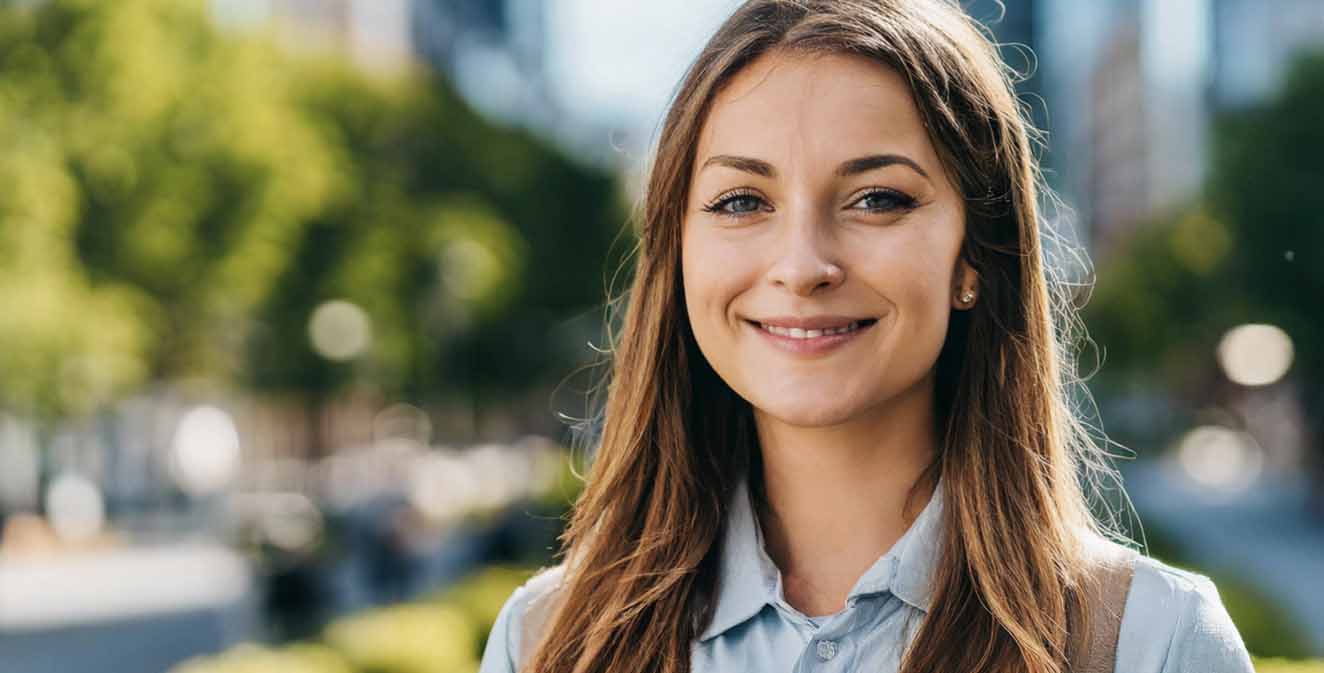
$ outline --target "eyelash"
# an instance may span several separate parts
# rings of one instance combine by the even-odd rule
[[[744,211],[736,212],[725,210],[728,205],[740,199],[749,198],[763,201],[753,190],[742,188],[725,193],[702,207],[704,211],[726,217],[734,217],[738,218],[752,215],[755,211]],[[864,209],[872,213],[880,213],[894,211],[908,211],[918,207],[918,202],[912,197],[902,192],[892,189],[875,188],[867,191],[854,200],[852,204],[877,196],[884,196],[894,200],[894,204],[888,207],[880,208],[870,208]]]

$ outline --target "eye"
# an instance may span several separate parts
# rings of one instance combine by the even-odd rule
[[[763,199],[751,191],[745,190],[736,190],[722,195],[702,207],[704,211],[724,216],[739,217],[749,215],[762,209],[765,203]]]
[[[918,203],[913,197],[898,191],[890,189],[873,189],[866,192],[852,203],[852,208],[875,212],[887,212],[901,210],[911,210],[917,207]]]

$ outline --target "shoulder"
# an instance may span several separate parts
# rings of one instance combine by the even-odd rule
[[[542,569],[514,591],[505,601],[488,636],[483,655],[479,673],[514,673],[525,654],[523,650],[526,633],[536,635],[536,630],[547,616],[552,599],[564,576],[564,564]]]
[[[1150,557],[1138,556],[1122,620],[1117,649],[1117,671],[1167,673],[1251,673],[1253,668],[1243,642],[1224,606],[1215,585],[1208,576],[1171,566]]]

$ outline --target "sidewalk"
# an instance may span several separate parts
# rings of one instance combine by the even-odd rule
[[[0,560],[0,670],[30,673],[157,673],[188,657],[219,651],[251,635],[258,616],[252,576],[246,562],[235,553],[215,545],[186,544],[109,550],[101,552]]]

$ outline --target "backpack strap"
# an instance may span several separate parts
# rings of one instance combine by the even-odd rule
[[[524,585],[531,597],[522,616],[520,639],[517,646],[517,653],[516,671],[522,670],[529,661],[558,602],[561,585],[565,572],[564,565],[558,565],[539,572]]]
[[[1073,641],[1069,656],[1071,673],[1113,673],[1116,665],[1116,651],[1121,622],[1139,554],[1130,548],[1103,539],[1087,545],[1087,558],[1091,564],[1081,588],[1089,611],[1089,633]]]

